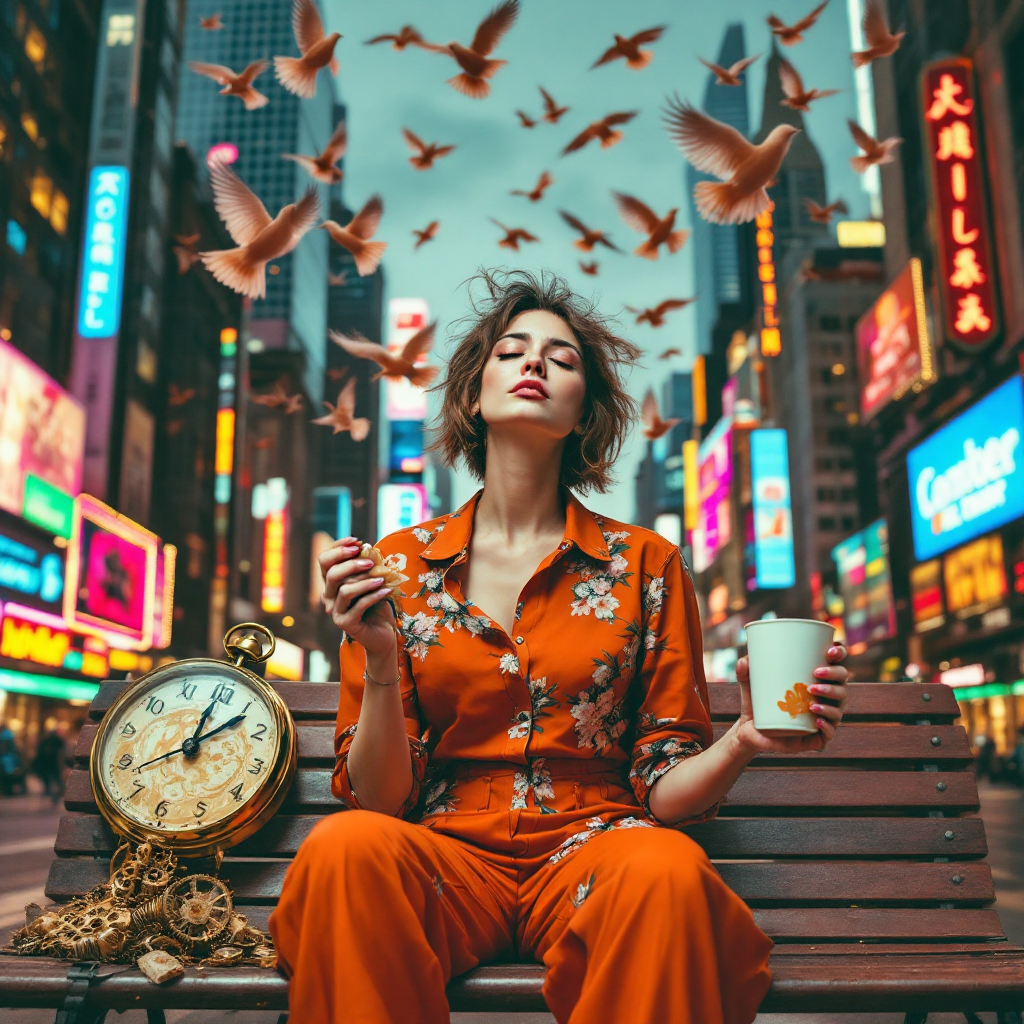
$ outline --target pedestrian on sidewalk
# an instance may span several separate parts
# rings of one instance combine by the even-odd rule
[[[63,796],[63,785],[66,751],[65,739],[59,731],[59,726],[55,723],[39,741],[32,764],[32,771],[42,782],[45,794],[51,797],[55,806]]]
[[[15,734],[6,721],[0,721],[0,794],[10,796],[17,792],[25,792],[24,772],[21,754]]]

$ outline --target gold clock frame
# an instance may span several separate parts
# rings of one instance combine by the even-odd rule
[[[211,658],[192,658],[164,665],[150,671],[124,689],[107,710],[97,729],[90,754],[90,780],[94,798],[101,814],[115,832],[137,842],[146,842],[172,850],[180,856],[189,857],[213,856],[241,842],[259,830],[281,807],[297,769],[297,738],[294,722],[285,701],[268,682],[244,666]],[[123,813],[107,790],[103,774],[102,754],[109,727],[126,704],[136,702],[142,692],[170,677],[179,678],[183,668],[214,669],[241,677],[257,692],[271,710],[280,741],[278,754],[258,791],[235,813],[220,821],[185,831],[170,832],[146,827]],[[243,627],[235,626],[225,637],[225,647],[229,637]],[[269,634],[273,646],[273,636],[260,625],[258,630]]]

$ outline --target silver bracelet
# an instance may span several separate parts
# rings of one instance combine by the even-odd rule
[[[370,682],[377,686],[381,686],[383,687],[396,685],[401,682],[401,673],[399,676],[393,683],[381,683],[374,679],[369,674],[368,670],[364,670],[364,682]]]

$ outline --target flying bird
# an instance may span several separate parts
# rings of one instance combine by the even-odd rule
[[[208,31],[216,31],[224,28],[221,12],[218,12],[208,17],[201,17],[199,18],[201,28]]]
[[[844,201],[840,199],[826,206],[822,206],[806,196],[804,202],[808,212],[810,220],[815,223],[826,224],[830,223],[834,214],[838,212],[844,214],[848,213],[848,208]]]
[[[417,240],[414,246],[414,250],[418,249],[427,242],[435,238],[439,228],[439,221],[435,220],[429,223],[424,229],[413,229],[412,233],[415,235]]]
[[[326,229],[333,240],[352,253],[359,276],[366,276],[376,271],[388,243],[369,241],[378,229],[383,210],[383,201],[379,194],[374,194],[346,226],[342,227],[332,220],[325,221],[320,227]]]
[[[498,241],[498,245],[518,252],[520,242],[526,243],[539,242],[539,238],[533,235],[525,229],[521,228],[510,228],[493,218],[489,218],[505,232],[505,237]]]
[[[563,156],[581,149],[594,139],[600,139],[602,148],[609,148],[619,142],[623,137],[623,132],[614,130],[612,126],[626,123],[635,117],[640,111],[611,113],[602,119],[592,122],[568,144],[562,152]]]
[[[698,58],[703,65],[713,72],[716,78],[716,84],[727,86],[740,86],[742,83],[739,77],[743,71],[759,58],[760,54],[745,58],[738,61],[726,68],[703,59]]]
[[[338,368],[329,368],[325,371],[328,378],[334,381],[340,381],[348,374],[348,367],[342,367]]]
[[[663,301],[656,306],[651,308],[640,309],[629,306],[624,307],[630,312],[636,315],[636,324],[639,325],[645,322],[649,323],[654,329],[663,326],[665,322],[666,314],[671,311],[684,308],[696,300],[692,299],[668,299]]]
[[[771,31],[782,45],[791,46],[802,41],[803,37],[802,33],[813,26],[829,1],[825,0],[807,15],[797,22],[790,26],[785,25],[776,15],[768,15],[767,22]]]
[[[863,173],[871,166],[889,163],[894,160],[896,147],[902,143],[902,138],[891,137],[881,142],[864,131],[855,121],[848,120],[849,130],[855,142],[864,152],[860,155],[850,158],[851,167],[858,173]]]
[[[221,161],[210,167],[209,178],[216,209],[238,247],[234,249],[200,253],[204,264],[218,281],[240,294],[253,298],[264,298],[266,290],[266,266],[268,262],[293,250],[318,217],[319,200],[315,188],[310,186],[301,200],[285,205],[273,220],[257,196]]]
[[[412,45],[427,48],[425,41],[419,31],[410,25],[405,25],[396,33],[382,34],[366,41],[365,45],[373,45],[385,42],[391,42],[392,50],[401,51]]]
[[[325,184],[336,184],[343,179],[343,171],[335,165],[345,153],[347,148],[347,130],[345,121],[340,121],[322,153],[317,158],[293,154],[282,154],[282,158],[294,161],[302,166],[312,178]]]
[[[296,412],[302,405],[302,396],[300,392],[289,396],[282,381],[278,380],[274,384],[271,392],[263,394],[250,394],[250,399],[253,403],[270,408],[281,408],[287,415]]]
[[[503,0],[479,25],[469,48],[455,41],[445,46],[428,46],[432,51],[449,55],[456,61],[463,71],[447,81],[455,90],[471,98],[478,99],[486,98],[490,91],[489,81],[507,61],[489,58],[491,53],[514,23],[519,12],[519,0]]]
[[[656,42],[664,32],[665,26],[660,26],[639,32],[630,37],[624,37],[615,33],[615,44],[603,53],[591,68],[593,69],[621,58],[626,60],[627,66],[634,70],[638,70],[647,66],[653,58],[653,51],[641,49],[641,44],[647,44]]]
[[[176,245],[172,246],[172,251],[177,259],[179,276],[188,272],[192,265],[201,259],[200,255],[196,252],[194,247],[200,239],[200,235],[197,233],[189,235],[175,235]]]
[[[531,191],[519,190],[511,190],[510,194],[527,197],[531,202],[537,202],[542,198],[544,193],[550,186],[553,182],[553,178],[548,171],[543,171],[540,176],[537,183]]]
[[[264,59],[251,62],[242,72],[237,74],[230,68],[225,66],[193,61],[188,62],[188,66],[191,71],[212,79],[223,87],[220,91],[220,95],[234,95],[242,100],[246,110],[251,111],[265,106],[269,101],[268,97],[254,88],[251,83],[270,66]]]
[[[638,199],[626,194],[613,192],[620,215],[626,224],[639,232],[648,236],[640,246],[634,250],[634,254],[653,261],[658,259],[660,245],[665,244],[670,253],[676,253],[683,247],[689,235],[687,230],[673,230],[677,208],[671,208],[664,218],[659,218],[651,209]]]
[[[749,142],[739,131],[696,110],[689,104],[674,98],[665,111],[666,129],[695,169],[720,177],[720,182],[698,182],[694,188],[693,196],[698,209],[704,219],[714,223],[740,223],[752,220],[771,204],[765,187],[775,178],[798,128],[788,124],[777,125],[759,146]]]
[[[180,389],[176,383],[170,382],[169,387],[168,404],[173,408],[177,408],[187,404],[196,394],[195,388]]]
[[[895,53],[906,33],[902,31],[895,34],[891,33],[881,3],[877,0],[867,0],[863,20],[863,31],[867,49],[853,52],[851,57],[854,68],[866,66],[876,59],[889,56]]]
[[[292,26],[297,45],[301,53],[301,57],[274,56],[275,73],[282,86],[290,92],[303,98],[312,98],[316,92],[317,72],[327,65],[335,77],[339,72],[339,63],[333,52],[341,34],[336,32],[325,37],[323,25],[315,0],[292,0]]]
[[[597,261],[593,261],[586,263],[580,260],[579,264],[580,270],[585,274],[592,276],[597,276],[598,274],[599,265]]]
[[[676,347],[671,347],[666,349],[656,357],[660,360],[667,360],[674,357],[682,355],[682,351]]]
[[[452,152],[456,147],[452,145],[441,145],[437,143],[425,143],[409,129],[403,127],[402,132],[407,144],[414,152],[414,156],[409,158],[409,162],[416,170],[423,170],[430,169],[433,165],[435,160]]]
[[[801,77],[792,64],[784,58],[780,58],[780,80],[785,97],[780,104],[805,113],[810,111],[810,103],[815,100],[838,94],[840,89],[821,90],[814,88],[807,90],[804,85]]]
[[[589,228],[575,216],[565,211],[559,210],[560,215],[565,222],[576,231],[580,233],[581,237],[573,242],[574,247],[583,252],[591,252],[596,244],[601,244],[615,251],[620,251],[608,238],[603,232]]]
[[[545,112],[543,116],[544,121],[551,124],[556,124],[564,114],[568,112],[570,108],[566,106],[559,107],[553,98],[543,87],[539,87],[544,102]]]
[[[649,388],[644,397],[641,409],[641,419],[643,426],[642,432],[644,437],[650,440],[658,439],[680,422],[679,418],[661,419],[658,403],[653,391]]]
[[[531,129],[535,127],[538,122],[522,111],[517,109],[515,112],[516,116],[518,117],[523,128]]]
[[[311,423],[333,427],[332,435],[347,431],[350,433],[352,440],[358,442],[364,440],[369,434],[370,422],[368,418],[354,418],[356,381],[354,377],[340,390],[335,405],[324,399],[323,404],[328,410],[327,414],[311,420]]]
[[[357,333],[350,337],[329,330],[330,339],[351,355],[360,358],[369,359],[377,363],[382,369],[370,379],[374,381],[384,378],[398,381],[404,377],[417,387],[427,387],[439,373],[439,367],[425,364],[416,365],[418,359],[429,352],[433,344],[436,327],[435,321],[414,334],[398,353],[392,353],[381,345],[374,343]]]
[[[338,274],[328,273],[328,281],[330,287],[338,287],[343,286],[347,283],[348,275],[348,271],[343,271]]]

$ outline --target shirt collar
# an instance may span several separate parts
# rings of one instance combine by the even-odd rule
[[[566,525],[562,548],[573,544],[586,554],[601,560],[610,560],[611,556],[599,521],[596,515],[582,504],[570,490],[566,489]],[[445,518],[442,529],[436,535],[434,539],[421,553],[421,557],[428,560],[444,560],[468,550],[474,515],[479,499],[483,492],[482,487],[465,504]]]

